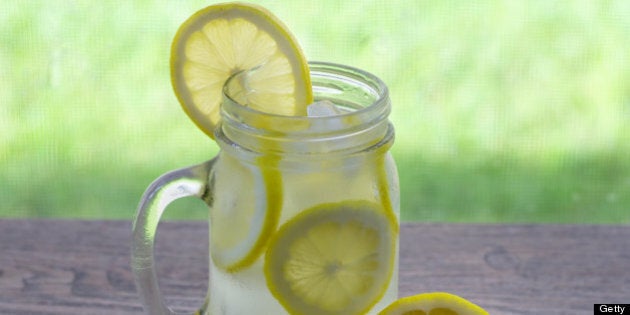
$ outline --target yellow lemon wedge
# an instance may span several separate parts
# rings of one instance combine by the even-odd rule
[[[431,292],[429,293],[424,293],[399,299],[391,304],[379,313],[379,315],[488,315],[487,311],[467,300],[454,294],[443,292]]]
[[[223,86],[231,76],[242,71],[255,70],[248,73],[239,102],[263,112],[282,115],[306,115],[306,107],[313,99],[308,65],[305,57],[296,40],[279,19],[262,7],[253,4],[237,3],[224,3],[210,6],[197,12],[182,24],[175,36],[172,44],[170,65],[172,86],[179,101],[185,112],[202,131],[214,138],[213,132],[220,120],[220,108]]]
[[[284,223],[270,240],[265,258],[264,270],[269,290],[290,314],[313,315],[344,315],[363,314],[372,308],[384,294],[390,282],[393,271],[396,249],[396,219],[388,214],[381,206],[367,201],[352,200],[343,202],[322,204],[306,210]]]

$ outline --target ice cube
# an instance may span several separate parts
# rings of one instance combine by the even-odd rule
[[[324,100],[322,101],[318,101],[311,104],[307,107],[307,115],[310,117],[317,117],[328,116],[339,115],[343,113],[337,106],[328,100]]]

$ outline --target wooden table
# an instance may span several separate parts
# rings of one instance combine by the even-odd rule
[[[593,314],[593,303],[630,303],[630,226],[521,225],[403,224],[401,237],[400,296],[429,291],[448,291],[462,296],[484,307],[492,314]],[[142,314],[130,266],[130,246],[131,222],[121,221],[22,220],[0,220],[0,314]],[[169,305],[179,311],[192,311],[201,304],[207,285],[207,225],[203,222],[169,222],[160,224],[156,252],[162,289]]]

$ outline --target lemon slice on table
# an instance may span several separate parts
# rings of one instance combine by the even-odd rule
[[[217,166],[213,172],[213,178],[221,182],[221,186],[216,186],[210,214],[212,225],[210,232],[210,251],[213,264],[224,271],[232,273],[252,265],[262,254],[272,233],[276,230],[279,216],[281,211],[282,199],[281,178],[273,167],[265,165],[255,165],[241,163],[229,154],[222,154],[217,162]]]
[[[379,313],[379,315],[488,315],[488,312],[484,310],[480,307],[465,299],[456,295],[444,292],[432,292],[430,293],[424,293],[399,299],[391,304]]]
[[[283,24],[267,10],[257,5],[240,3],[225,3],[209,6],[197,12],[182,24],[175,36],[171,49],[171,80],[176,95],[185,112],[202,131],[214,138],[213,132],[220,119],[219,109],[222,99],[222,90],[225,83],[232,75],[243,71],[256,69],[248,74],[240,102],[264,112],[283,115],[306,115],[306,106],[312,102],[312,91],[307,61],[296,40]]]
[[[270,241],[265,258],[264,271],[270,291],[289,313],[305,315],[348,315],[365,313],[383,296],[389,284],[393,271],[396,248],[396,219],[383,210],[381,206],[371,202],[351,200],[342,202],[322,204],[306,210],[283,224]]]

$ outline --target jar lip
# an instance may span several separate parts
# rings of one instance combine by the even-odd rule
[[[272,133],[277,132],[281,133],[294,132],[301,133],[305,126],[309,126],[310,133],[330,133],[339,132],[343,129],[361,129],[358,123],[348,127],[347,121],[358,121],[362,125],[369,125],[387,118],[390,112],[389,93],[387,86],[381,79],[369,72],[350,66],[335,63],[314,61],[309,63],[311,78],[330,78],[340,80],[360,86],[364,90],[369,92],[374,98],[365,106],[337,115],[315,117],[311,116],[289,116],[263,112],[239,103],[229,94],[228,87],[229,82],[243,72],[236,73],[230,77],[224,86],[222,92],[224,100],[221,105],[221,113],[224,122],[242,124],[247,125],[248,128],[261,129],[266,133]],[[336,125],[344,125],[344,128],[329,128]],[[312,79],[315,91],[315,80]],[[318,125],[326,127],[317,128]]]

